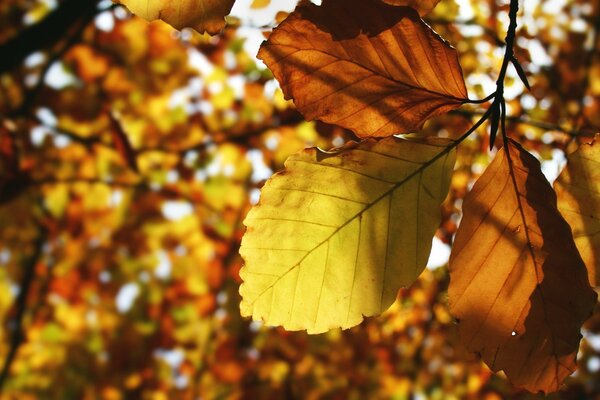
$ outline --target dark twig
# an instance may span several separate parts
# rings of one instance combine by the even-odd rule
[[[16,313],[13,319],[9,323],[9,330],[12,330],[10,341],[10,349],[0,373],[0,391],[9,376],[11,366],[25,337],[22,324],[27,308],[27,300],[32,283],[35,277],[35,268],[42,255],[43,246],[47,238],[47,229],[40,224],[38,237],[35,240],[33,252],[30,257],[25,259],[23,265],[23,275],[17,298],[15,302]]]
[[[87,10],[87,12],[79,16],[79,19],[75,20],[69,28],[72,32],[65,40],[63,44],[49,57],[40,74],[35,86],[26,92],[24,100],[19,107],[10,113],[11,116],[23,115],[30,111],[30,108],[33,102],[43,87],[45,79],[52,65],[64,55],[72,46],[78,42],[84,30],[93,19],[98,12],[97,8],[93,7],[92,10]],[[0,50],[0,55],[2,54]]]
[[[506,121],[522,125],[525,125],[549,131],[561,132],[574,137],[590,137],[595,133],[592,131],[576,130],[567,128],[561,125],[533,119],[525,118],[523,116],[507,115],[505,117]],[[486,111],[459,109],[461,110],[453,110],[449,112],[449,114],[458,115],[468,118],[470,118],[482,115]]]
[[[505,110],[504,89],[504,82],[508,66],[514,58],[514,50],[513,50],[516,32],[517,24],[518,0],[511,0],[509,12],[509,25],[505,42],[506,42],[506,47],[502,65],[496,84],[497,88],[494,102],[500,111]],[[498,113],[498,118],[501,118],[504,125],[505,112]],[[506,133],[504,130],[502,133],[505,144],[507,143],[507,138]],[[494,144],[493,138],[490,138],[490,150]]]
[[[0,74],[7,72],[19,65],[24,59],[28,55],[38,50],[50,47],[63,38],[70,28],[76,24],[82,19],[88,18],[95,13],[98,0],[63,0],[58,8],[37,24],[27,28],[10,41],[0,45]]]

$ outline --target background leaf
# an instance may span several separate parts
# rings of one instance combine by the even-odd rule
[[[166,22],[177,29],[181,29],[190,27],[201,33],[206,32],[213,34],[218,33],[225,25],[224,17],[229,14],[235,0],[117,0],[116,2],[123,4],[133,13],[149,21],[160,19]]]
[[[464,216],[459,227],[450,260],[450,274],[449,299],[451,312],[458,320],[462,340],[470,351],[478,353],[493,371],[503,370],[513,383],[534,392],[558,390],[563,380],[575,370],[575,359],[579,345],[581,325],[591,313],[597,297],[588,284],[584,265],[572,239],[571,230],[556,208],[556,196],[543,175],[538,161],[515,142],[509,144],[510,158],[506,156],[505,148],[500,150],[493,161],[466,197],[463,206]]]
[[[289,330],[307,329],[309,333],[318,333],[337,327],[348,328],[361,322],[364,316],[372,316],[384,311],[392,304],[400,287],[411,285],[425,267],[430,251],[432,237],[440,221],[439,206],[447,194],[455,157],[454,151],[445,150],[448,140],[409,141],[391,137],[381,141],[369,140],[328,153],[312,148],[293,155],[286,162],[286,169],[272,177],[263,188],[260,202],[250,211],[244,223],[248,228],[239,251],[246,263],[240,272],[244,282],[240,289],[242,314],[272,325],[282,325]]]
[[[558,208],[572,229],[576,245],[588,270],[589,279],[591,284],[596,287],[600,286],[600,154],[599,135],[590,143],[584,143],[573,154],[569,155],[567,165],[555,183],[555,188],[558,198]]]
[[[422,21],[413,9],[406,7],[395,7],[379,2],[325,0],[320,8],[308,2],[302,4],[276,29],[262,46],[258,55],[275,75],[287,98],[293,98],[295,104],[307,119],[318,119],[350,129],[361,137],[381,137],[418,130],[427,119],[458,107],[466,100],[467,93],[455,50]]]

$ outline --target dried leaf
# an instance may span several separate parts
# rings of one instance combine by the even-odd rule
[[[286,98],[293,98],[297,107],[307,119],[318,119],[350,129],[361,137],[381,137],[413,131],[420,128],[427,119],[458,107],[466,101],[467,93],[455,50],[420,19],[418,14],[411,8],[390,6],[379,1],[342,0],[325,0],[320,8],[305,1],[276,29],[261,47],[258,57],[264,61],[280,83]]]
[[[218,33],[225,25],[224,17],[229,14],[235,0],[115,0],[115,2],[125,5],[131,12],[149,21],[160,19],[177,29],[182,29],[186,27],[190,27],[201,33],[206,32],[214,34]]]
[[[600,135],[597,135],[594,141],[581,145],[579,149],[568,157],[567,165],[555,183],[555,188],[558,198],[558,208],[572,229],[576,245],[588,270],[589,279],[591,284],[596,287],[600,286],[600,154]]]
[[[422,16],[423,16],[431,12],[436,6],[440,0],[383,0],[385,3],[396,6],[407,6],[412,8],[416,10]]]
[[[575,246],[569,227],[556,208],[556,196],[541,172],[539,161],[513,141],[509,144],[510,158],[503,147],[463,203],[464,216],[456,236],[450,262],[450,275],[449,300],[451,312],[458,320],[462,340],[470,351],[478,353],[493,371],[503,370],[514,384],[535,392],[539,391],[548,392],[558,390],[563,380],[575,370],[581,325],[590,314],[595,303],[595,294],[589,285],[583,263]]]
[[[289,330],[305,329],[310,333],[320,333],[336,327],[349,328],[361,322],[364,316],[378,315],[392,304],[400,287],[412,284],[426,265],[433,235],[440,221],[439,205],[447,195],[456,152],[446,148],[447,140],[410,141],[391,137],[380,141],[370,140],[348,146],[332,153],[311,148],[291,156],[285,163],[286,169],[272,177],[263,188],[260,202],[250,211],[244,223],[248,228],[239,251],[246,262],[239,275],[245,280],[240,289],[242,314],[272,325],[282,325]]]

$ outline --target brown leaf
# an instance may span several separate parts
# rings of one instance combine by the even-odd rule
[[[450,274],[449,301],[452,314],[458,319],[461,338],[469,350],[480,354],[488,366],[495,371],[503,370],[513,383],[528,390],[548,392],[558,390],[563,380],[575,370],[581,325],[590,314],[597,298],[589,285],[584,265],[574,243],[570,228],[557,210],[555,194],[543,175],[538,161],[516,143],[510,142],[508,155],[502,148],[463,203],[464,216],[458,230],[450,262]]]
[[[441,0],[383,0],[385,3],[396,6],[407,6],[412,8],[416,10],[422,16],[423,16],[431,12],[439,2]]]
[[[600,155],[600,133],[592,142],[582,144],[578,150],[569,156],[567,165],[555,183],[555,188],[558,198],[558,206],[560,211],[571,226],[577,247],[587,268],[590,282],[593,286],[600,287]]]
[[[350,129],[361,137],[381,137],[418,130],[427,119],[458,107],[466,101],[467,93],[455,50],[422,21],[416,11],[407,7],[395,7],[376,1],[348,0],[325,0],[320,7],[304,2],[278,27],[261,47],[258,57],[264,61],[280,83],[286,98],[293,98],[297,107],[307,119],[318,119]]]

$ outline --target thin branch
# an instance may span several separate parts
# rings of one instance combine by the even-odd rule
[[[14,38],[5,43],[0,46],[0,74],[7,72],[19,65],[28,55],[34,52],[53,45],[64,37],[67,31],[81,20],[87,18],[95,13],[98,0],[65,0],[61,2],[59,7],[38,23],[24,30]]]
[[[558,124],[549,123],[544,121],[537,120],[521,117],[523,116],[506,115],[505,118],[508,122],[529,126],[549,131],[561,132],[574,137],[582,137],[593,136],[594,132],[590,131],[578,130],[570,129]],[[468,118],[470,118],[483,115],[485,111],[459,109],[461,110],[453,110],[449,112],[449,114],[458,115]]]
[[[97,14],[99,11],[95,6],[92,10],[88,10],[85,14],[81,15],[69,28],[72,32],[65,40],[63,44],[51,55],[42,70],[35,86],[26,92],[24,99],[20,106],[10,112],[10,116],[25,115],[30,109],[32,104],[44,85],[46,77],[50,69],[56,61],[60,59],[71,47],[79,41],[84,30]]]
[[[511,0],[509,12],[509,25],[506,38],[506,46],[504,58],[496,84],[497,88],[494,103],[498,103],[497,106],[505,109],[504,90],[504,82],[508,66],[514,57],[514,50],[513,50],[516,32],[517,24],[518,0]],[[507,144],[507,138],[506,131],[502,132],[504,143]],[[504,119],[506,115],[504,111],[500,117],[505,124]],[[494,144],[491,140],[490,147]]]
[[[19,293],[15,302],[16,314],[13,320],[9,322],[9,330],[13,330],[10,340],[10,349],[0,373],[0,392],[10,373],[10,369],[19,349],[25,338],[23,327],[23,321],[27,306],[27,300],[35,275],[35,268],[42,255],[43,247],[47,237],[47,230],[40,224],[38,237],[35,239],[33,254],[28,258],[24,260],[23,269],[23,276],[21,282]]]

